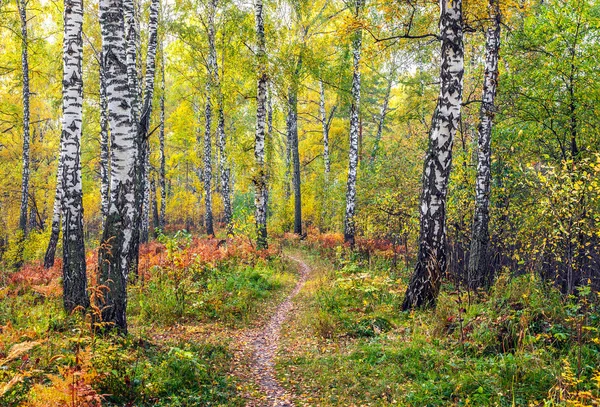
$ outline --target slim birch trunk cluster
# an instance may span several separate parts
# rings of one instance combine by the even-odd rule
[[[138,209],[141,214],[141,233],[140,240],[143,244],[148,241],[150,198],[149,171],[150,167],[149,158],[150,151],[149,146],[149,133],[150,121],[152,113],[152,104],[154,93],[156,62],[156,57],[158,45],[158,23],[160,0],[152,0],[150,6],[150,10],[148,26],[148,46],[146,58],[146,69],[144,81],[143,103],[141,109],[137,132],[138,149],[137,172],[139,177],[139,181],[137,193],[137,201]]]
[[[217,61],[215,43],[215,26],[214,21],[216,10],[217,0],[209,0],[208,5],[207,28],[208,43],[207,76],[205,91],[206,96],[205,113],[204,153],[203,160],[204,169],[203,176],[205,194],[205,225],[207,234],[214,236],[212,205],[212,133],[211,124],[212,126],[212,105],[213,91],[215,80],[215,75],[218,75]]]
[[[434,306],[439,289],[442,275],[446,272],[447,265],[446,248],[446,196],[452,160],[452,145],[459,123],[461,110],[464,66],[462,0],[441,0],[440,28],[441,48],[440,90],[436,109],[433,115],[429,140],[429,146],[425,160],[422,180],[423,184],[420,205],[420,233],[417,262],[404,298],[403,309],[407,309]]]

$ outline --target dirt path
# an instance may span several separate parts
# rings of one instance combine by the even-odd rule
[[[254,397],[247,403],[247,407],[294,407],[292,395],[282,387],[276,378],[274,367],[274,359],[279,343],[281,327],[293,308],[293,299],[304,285],[311,270],[305,262],[300,258],[288,255],[288,258],[298,263],[300,276],[294,289],[276,309],[269,321],[261,328],[248,332],[246,336],[246,345],[243,351],[251,355],[249,365],[252,377],[260,389],[259,401]]]

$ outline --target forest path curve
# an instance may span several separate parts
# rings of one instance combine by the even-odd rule
[[[311,269],[301,258],[287,254],[287,258],[298,263],[299,278],[293,290],[277,307],[268,322],[258,330],[248,333],[246,352],[251,353],[250,367],[253,379],[259,387],[261,392],[261,400],[249,400],[245,407],[294,407],[293,395],[280,385],[276,377],[274,367],[274,357],[279,345],[281,326],[293,310],[293,299],[303,287],[309,276]]]

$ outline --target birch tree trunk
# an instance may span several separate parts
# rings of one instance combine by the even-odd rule
[[[294,194],[294,233],[298,235],[302,235],[302,213],[300,163],[299,156],[298,123],[298,79],[302,64],[302,55],[300,55],[296,64],[295,70],[293,74],[292,83],[288,90],[288,107],[287,130],[287,135],[292,157],[292,182]]]
[[[160,165],[159,180],[161,196],[159,222],[159,227],[164,232],[166,221],[166,167],[165,144],[165,71],[164,48],[161,42],[161,86],[160,109],[159,150],[160,148]]]
[[[28,54],[28,30],[27,25],[26,0],[17,0],[21,26],[21,53],[22,73],[23,77],[22,84],[23,108],[23,137],[22,160],[22,175],[21,198],[19,225],[20,230],[26,235],[27,231],[27,217],[29,190],[30,156],[30,133],[29,129],[30,115],[30,109],[29,102],[30,94],[29,77]]]
[[[55,198],[53,206],[53,213],[51,225],[51,233],[44,259],[44,268],[48,269],[54,266],[55,260],[55,255],[60,233],[61,220],[62,216],[62,174],[63,170],[62,145],[63,143],[61,135],[61,140],[59,148],[59,156],[57,172],[57,182],[55,192]]]
[[[214,21],[216,10],[217,0],[209,0],[208,5],[207,28],[207,32],[209,51],[208,49],[206,94],[205,117],[204,152],[203,160],[204,168],[205,210],[205,223],[207,235],[214,236],[214,232],[212,206],[212,132],[211,128],[212,122],[212,97],[215,75],[218,75],[217,68],[215,41],[215,28]]]
[[[389,106],[389,101],[393,80],[395,73],[393,69],[388,79],[385,93],[380,112],[378,119],[377,131],[374,142],[374,146],[373,151],[370,158],[370,164],[373,164],[379,152],[381,139],[382,137],[386,115],[387,115]]]
[[[256,23],[258,79],[257,84],[257,111],[256,120],[255,143],[254,149],[256,165],[254,177],[255,191],[255,214],[257,233],[257,249],[265,249],[268,247],[267,238],[267,199],[268,195],[266,179],[265,150],[266,97],[268,77],[266,62],[266,51],[264,25],[263,4],[263,0],[255,0],[255,15]]]
[[[99,76],[100,78],[100,171],[101,185],[100,189],[101,195],[101,207],[102,223],[104,223],[108,214],[109,208],[110,194],[109,190],[110,182],[110,166],[109,159],[110,147],[109,138],[108,105],[106,90],[106,73],[102,62],[104,59],[101,55],[100,72]]]
[[[63,67],[63,106],[61,155],[62,163],[62,178],[63,248],[63,299],[65,310],[71,312],[78,307],[88,308],[89,304],[89,299],[87,291],[87,282],[83,225],[83,213],[81,167],[81,147],[83,100],[83,73],[82,69],[83,49],[82,33],[83,19],[83,7],[82,0],[66,0],[64,14]]]
[[[152,198],[152,217],[153,221],[152,222],[154,230],[153,234],[156,239],[158,236],[158,231],[160,227],[159,209],[157,195],[155,178],[153,177],[150,182]]]
[[[434,307],[439,290],[441,278],[447,267],[446,248],[446,203],[447,187],[451,168],[453,140],[460,120],[462,97],[462,82],[464,70],[463,23],[462,12],[462,0],[440,0],[440,19],[441,55],[440,84],[440,91],[430,130],[428,151],[424,161],[423,186],[420,204],[420,232],[418,254],[416,266],[405,295],[403,309]]]
[[[233,234],[233,226],[232,222],[233,214],[231,198],[230,177],[230,169],[227,157],[226,143],[225,126],[223,107],[223,97],[219,86],[218,93],[219,100],[218,105],[218,114],[217,137],[220,161],[221,181],[221,191],[224,207],[224,220],[228,234]]]
[[[102,34],[102,56],[105,69],[109,119],[112,140],[111,153],[110,203],[98,255],[99,261],[98,284],[107,287],[97,304],[102,310],[102,322],[112,324],[122,333],[127,333],[126,310],[127,301],[126,292],[127,279],[133,263],[129,254],[133,241],[136,208],[135,189],[136,141],[137,127],[132,120],[132,95],[129,89],[123,7],[123,0],[100,0],[100,22]]]
[[[148,234],[149,206],[149,186],[148,181],[149,159],[149,148],[148,135],[152,110],[156,63],[156,55],[158,43],[158,24],[159,0],[151,0],[148,28],[148,46],[146,58],[146,69],[144,83],[145,83],[139,120],[137,127],[136,144],[137,148],[136,169],[136,227],[134,231],[134,240],[131,255],[136,264],[139,252],[139,242],[147,242]],[[136,87],[137,79],[137,68],[135,72],[135,83],[131,78],[131,66],[128,65],[129,83]],[[135,107],[133,116],[136,117]]]
[[[491,282],[487,252],[489,241],[489,209],[491,174],[491,135],[495,110],[494,104],[498,80],[498,68],[500,41],[500,16],[498,0],[490,0],[491,17],[493,24],[486,31],[485,69],[482,102],[480,109],[480,123],[478,129],[478,159],[476,183],[475,209],[471,235],[470,253],[468,267],[468,281],[471,288],[477,288]]]
[[[149,143],[147,143],[145,155],[143,165],[143,193],[141,215],[140,244],[141,242],[143,244],[148,242],[149,237],[150,195],[150,185],[148,177],[150,169],[149,155],[150,157]]]
[[[352,45],[353,62],[352,97],[352,102],[350,110],[350,132],[349,155],[349,165],[346,196],[346,207],[344,223],[344,241],[352,246],[355,244],[355,220],[354,220],[356,205],[356,183],[358,164],[360,121],[360,94],[361,80],[360,63],[362,44],[362,29],[357,29],[353,36]],[[364,6],[364,0],[355,0],[354,8],[355,18],[359,17]]]
[[[319,108],[321,122],[322,126],[323,142],[323,157],[324,161],[325,181],[327,185],[331,168],[330,165],[329,142],[329,124],[327,118],[325,103],[325,94],[323,82],[321,79],[319,82],[320,91]]]

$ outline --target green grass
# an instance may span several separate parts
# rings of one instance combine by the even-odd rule
[[[311,258],[315,273],[301,294],[302,304],[300,312],[284,329],[283,349],[278,360],[278,374],[308,405],[331,406],[450,406],[506,406],[553,405],[553,389],[558,384],[566,360],[575,371],[581,353],[581,382],[578,390],[591,389],[597,392],[591,378],[600,361],[600,348],[597,343],[598,317],[591,307],[584,311],[575,300],[564,299],[555,289],[530,276],[511,278],[503,275],[490,292],[468,305],[466,293],[458,294],[451,285],[444,288],[435,311],[401,312],[399,308],[410,271],[393,272],[383,259],[364,261],[354,255],[339,252],[325,260],[322,253]],[[578,341],[578,323],[585,326],[583,337]]]
[[[267,309],[280,300],[294,284],[295,276],[282,259],[232,259],[207,266],[165,270],[155,267],[145,281],[138,280],[129,287],[128,316],[130,334],[124,337],[114,335],[100,336],[90,331],[90,319],[77,314],[70,316],[64,314],[61,297],[55,292],[49,295],[38,294],[30,287],[7,287],[1,290],[0,317],[0,391],[13,377],[20,376],[21,380],[0,396],[0,406],[17,406],[27,400],[33,406],[64,405],[66,396],[70,401],[73,380],[81,379],[83,384],[89,384],[93,392],[103,395],[103,405],[168,406],[240,406],[244,404],[238,393],[236,379],[231,376],[232,357],[228,333],[253,323],[268,313]],[[1,361],[17,346],[29,343],[34,347],[5,364]],[[82,387],[78,392],[88,391]]]

